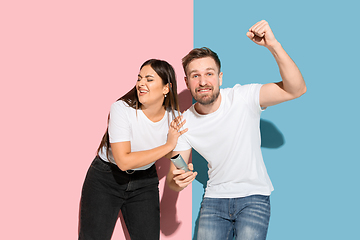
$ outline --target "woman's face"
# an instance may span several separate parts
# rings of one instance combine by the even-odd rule
[[[158,75],[151,67],[150,65],[145,65],[140,71],[138,75],[138,79],[136,85],[137,92],[138,98],[141,104],[145,106],[150,106],[153,104],[158,104],[162,105],[164,99],[164,95],[169,92],[168,85],[163,85],[163,81]]]

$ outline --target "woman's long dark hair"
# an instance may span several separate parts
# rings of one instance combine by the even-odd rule
[[[167,95],[164,99],[163,105],[166,110],[171,109],[174,119],[176,116],[175,111],[179,111],[179,104],[177,92],[177,88],[176,77],[175,72],[172,66],[167,62],[162,60],[154,59],[150,59],[145,62],[141,65],[140,70],[145,66],[150,65],[153,70],[157,73],[162,80],[164,85],[169,84],[169,91]],[[118,99],[117,101],[121,100],[127,103],[131,107],[137,110],[142,106],[138,99],[136,87],[135,85],[130,91]],[[106,155],[109,159],[109,154],[110,144],[109,140],[108,127],[105,133],[97,150],[97,154],[104,146],[106,149]],[[110,115],[109,113],[108,118],[109,122]]]

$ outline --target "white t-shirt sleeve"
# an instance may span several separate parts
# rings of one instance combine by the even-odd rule
[[[188,133],[185,133],[179,137],[177,143],[177,145],[173,151],[184,151],[189,149],[192,148],[192,147],[187,140],[186,135]],[[183,115],[183,120],[186,120],[190,117],[189,110],[187,110]],[[188,123],[185,123],[181,130],[188,128]]]
[[[186,138],[183,133],[183,135],[181,135],[178,139],[177,145],[176,146],[174,150],[172,151],[184,151],[189,149],[192,148],[191,145],[187,142]]]
[[[238,84],[234,86],[234,90],[236,95],[242,97],[253,112],[258,113],[262,111],[264,111],[263,110],[260,105],[260,90],[262,86],[262,84],[254,84],[240,85]]]
[[[131,128],[128,117],[127,111],[127,107],[124,102],[120,100],[116,102],[111,105],[110,113],[109,126],[108,128],[109,138],[110,143],[121,142],[130,141],[131,129]]]

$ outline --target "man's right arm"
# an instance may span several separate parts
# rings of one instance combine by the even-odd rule
[[[171,189],[178,192],[182,190],[190,184],[195,178],[197,174],[197,172],[193,172],[193,165],[188,163],[191,153],[191,147],[190,149],[183,151],[177,151],[172,153],[172,157],[178,154],[180,154],[184,160],[188,165],[188,166],[191,171],[185,172],[184,170],[180,170],[176,168],[174,164],[171,161],[170,165],[170,168],[167,177],[167,183],[170,188]]]

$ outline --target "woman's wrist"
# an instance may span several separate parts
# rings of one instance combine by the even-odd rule
[[[168,142],[166,142],[164,146],[167,148],[165,149],[169,151],[168,152],[174,151],[172,150],[177,146]]]

